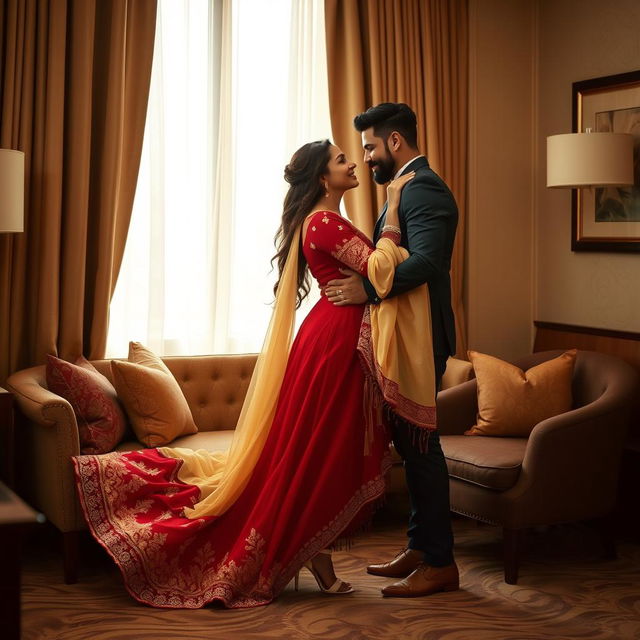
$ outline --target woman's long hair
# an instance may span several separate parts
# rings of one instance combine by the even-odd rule
[[[271,262],[277,261],[278,271],[278,280],[274,287],[274,296],[277,291],[295,231],[311,211],[313,206],[325,193],[320,177],[326,173],[330,155],[330,140],[323,140],[305,144],[294,153],[284,172],[284,178],[290,185],[284,201],[282,220],[275,237],[276,253]],[[310,285],[306,259],[301,251],[298,262],[297,286],[297,309],[309,292]]]

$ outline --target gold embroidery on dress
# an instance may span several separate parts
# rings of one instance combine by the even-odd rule
[[[380,498],[385,492],[385,475],[392,465],[391,455],[387,454],[383,458],[381,465],[381,473],[373,479],[361,486],[339,513],[303,546],[284,569],[275,584],[276,591],[283,589],[291,578],[296,569],[300,567],[305,560],[310,558],[323,549],[330,545],[352,520],[360,509],[366,504]]]
[[[314,250],[316,249],[316,245],[314,243],[310,242],[310,248]]]
[[[312,228],[312,231],[316,231],[316,227],[314,225]]]
[[[225,555],[217,568],[219,578],[239,589],[245,592],[250,591],[254,584],[260,580],[260,571],[264,559],[266,542],[262,536],[252,527],[249,535],[245,541],[245,549],[248,553],[241,565],[232,560],[228,561],[228,554]]]
[[[322,219],[322,222],[326,224],[328,224],[329,223],[329,219],[326,215],[326,213]]]
[[[372,250],[359,238],[354,235],[350,240],[344,241],[342,246],[336,245],[336,251],[330,254],[345,264],[346,264],[360,271],[367,261]]]
[[[153,469],[147,465],[140,461],[130,460],[129,463],[132,467],[136,468],[142,472],[152,475],[157,475],[161,473],[161,469]]]
[[[144,479],[131,474],[127,464],[116,458],[122,454],[115,453],[102,456],[85,456],[75,459],[79,469],[86,469],[78,475],[83,486],[82,500],[87,518],[93,525],[94,532],[107,547],[121,568],[132,593],[145,602],[158,606],[195,608],[216,598],[240,607],[253,606],[269,602],[275,596],[274,584],[282,573],[282,563],[274,563],[267,575],[262,574],[267,541],[253,528],[245,541],[245,550],[249,553],[237,564],[233,560],[225,567],[226,556],[221,561],[217,558],[213,546],[198,536],[190,536],[169,558],[164,549],[168,534],[163,532],[164,523],[180,514],[163,513],[150,522],[141,522],[139,516],[149,510],[148,500],[137,500],[134,506],[128,506],[121,499],[147,483]],[[209,520],[201,518],[183,524],[197,531],[207,526]]]
[[[149,522],[140,522],[141,514],[149,512],[149,500],[136,499],[136,491],[148,484],[148,479],[131,473],[132,469],[140,469],[140,464],[128,456],[125,462],[119,452],[101,456],[82,456],[75,459],[82,487],[81,496],[84,510],[95,534],[106,546],[122,570],[130,592],[143,601],[156,606],[196,608],[217,597],[234,607],[244,607],[267,603],[282,590],[303,562],[335,540],[365,503],[375,500],[384,493],[384,473],[390,464],[388,458],[383,461],[380,475],[363,485],[336,516],[319,530],[284,567],[276,561],[266,573],[264,567],[267,542],[261,533],[252,527],[244,543],[245,553],[229,562],[228,555],[220,559],[211,543],[204,541],[202,535],[190,535],[168,558],[165,547],[172,520],[182,514],[159,513]],[[190,528],[196,533],[212,524],[209,517],[185,522],[182,526]],[[352,238],[353,255],[369,252],[366,243],[358,251]],[[176,481],[178,466],[167,477],[169,483]],[[166,496],[176,493],[175,485],[164,489]],[[156,475],[154,468],[147,469],[148,474]]]

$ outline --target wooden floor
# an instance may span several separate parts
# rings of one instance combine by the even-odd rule
[[[364,573],[367,562],[390,559],[405,544],[403,521],[389,510],[375,522],[372,531],[358,538],[351,550],[334,554],[338,575],[352,582],[358,592],[347,596],[329,596],[319,593],[310,574],[303,572],[298,593],[291,586],[270,606],[253,609],[228,611],[215,606],[197,610],[158,610],[137,604],[124,590],[117,570],[103,551],[88,538],[82,551],[82,569],[78,585],[64,585],[60,576],[59,558],[52,538],[44,529],[27,542],[24,557],[22,637],[26,640],[133,640],[140,639],[251,640],[255,639],[382,640],[496,640],[595,639],[625,640],[640,639],[640,547],[630,542],[619,542],[617,561],[603,561],[597,535],[586,525],[569,525],[531,532],[527,540],[528,548],[521,567],[521,582],[515,587],[503,583],[499,529],[462,519],[454,520],[457,560],[461,573],[461,591],[414,599],[382,599],[379,589],[388,581]]]

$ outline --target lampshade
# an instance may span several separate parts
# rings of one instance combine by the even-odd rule
[[[615,186],[630,185],[634,184],[633,165],[633,138],[630,134],[602,132],[587,132],[555,135],[547,137],[547,187],[564,187]]]
[[[24,221],[24,152],[0,148],[0,232],[22,232]]]

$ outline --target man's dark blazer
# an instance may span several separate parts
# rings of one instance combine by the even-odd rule
[[[454,197],[444,182],[430,167],[425,157],[419,157],[410,163],[402,173],[416,171],[416,176],[403,187],[399,209],[399,218],[402,235],[401,243],[411,254],[405,261],[397,266],[392,289],[388,297],[394,296],[414,288],[426,282],[429,288],[431,311],[434,356],[446,357],[455,353],[455,323],[451,303],[451,287],[450,278],[451,258],[458,218],[458,212]],[[378,240],[385,222],[387,205],[385,205],[374,231],[374,241]],[[371,283],[365,279],[364,284],[371,303],[381,302]]]

